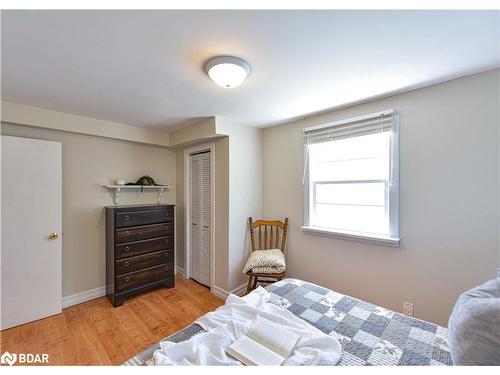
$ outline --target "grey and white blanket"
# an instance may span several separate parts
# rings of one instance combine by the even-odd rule
[[[272,295],[271,302],[288,310],[296,316],[304,320],[325,333],[338,338],[343,350],[339,365],[452,365],[447,339],[447,329],[432,323],[413,318],[333,291],[308,282],[296,279],[285,279],[265,287]],[[153,352],[161,346],[157,344],[127,361],[123,365],[154,365]],[[193,324],[169,337],[164,340],[177,342],[186,340],[204,330],[199,326]]]

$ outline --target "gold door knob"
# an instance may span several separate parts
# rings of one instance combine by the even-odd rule
[[[58,237],[58,233],[54,232],[49,233],[49,236],[48,236],[50,240],[56,240]]]

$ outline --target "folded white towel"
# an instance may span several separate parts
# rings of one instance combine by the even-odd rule
[[[281,273],[285,271],[286,267],[285,259],[284,255],[281,250],[277,249],[271,249],[267,250],[256,250],[251,253],[243,270],[245,274],[250,271],[257,273]]]

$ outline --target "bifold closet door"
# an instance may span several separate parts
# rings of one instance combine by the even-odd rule
[[[61,237],[62,221],[62,143],[17,137],[1,136],[1,171],[2,185],[1,198],[2,202],[1,213],[2,226],[1,285],[1,330],[56,314],[61,312],[62,298],[62,241]]]
[[[211,156],[209,152],[191,155],[190,166],[191,173],[190,178],[191,184],[190,188],[191,214],[191,278],[205,285],[210,286],[210,275],[211,231],[212,224],[211,221],[212,212],[211,201],[212,197],[211,164]]]
[[[211,264],[210,260],[211,256],[211,226],[212,209],[211,204],[212,196],[211,187],[212,189],[211,178],[211,157],[210,153],[205,153],[200,155],[201,167],[201,174],[200,178],[201,182],[201,217],[200,253],[201,284],[202,283],[210,287]]]

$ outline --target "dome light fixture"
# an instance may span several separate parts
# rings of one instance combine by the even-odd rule
[[[238,86],[246,79],[250,72],[250,65],[245,61],[239,58],[231,56],[218,56],[208,60],[205,64],[204,69],[207,75],[219,86],[225,88],[233,88]]]

